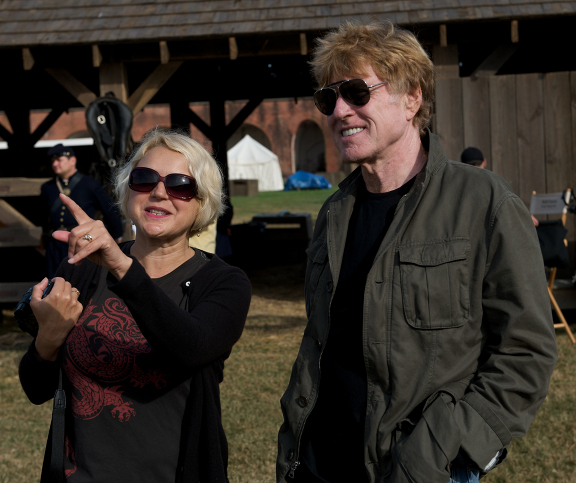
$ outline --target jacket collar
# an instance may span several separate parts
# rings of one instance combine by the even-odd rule
[[[420,138],[424,147],[428,152],[428,160],[425,169],[423,170],[426,174],[426,178],[438,170],[447,160],[442,150],[438,136],[434,134],[427,128],[425,134]],[[358,179],[361,175],[361,167],[359,166],[337,186],[346,196],[350,190],[356,190]]]

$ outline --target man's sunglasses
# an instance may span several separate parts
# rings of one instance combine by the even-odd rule
[[[321,113],[328,116],[332,114],[335,108],[339,94],[346,102],[355,106],[364,106],[370,101],[370,89],[387,83],[388,81],[383,82],[369,86],[364,80],[358,78],[337,82],[314,92],[314,101],[316,106]]]
[[[160,181],[164,183],[167,194],[175,198],[185,200],[194,198],[197,194],[197,184],[195,179],[191,176],[180,174],[170,174],[164,177],[159,175],[155,170],[143,167],[136,167],[131,172],[129,178],[129,186],[133,191],[142,192],[151,192]]]

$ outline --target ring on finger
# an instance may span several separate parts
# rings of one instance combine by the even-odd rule
[[[78,296],[80,295],[80,291],[76,289],[74,289],[70,292],[73,293],[74,293],[78,295]]]
[[[93,238],[89,233],[85,235],[81,238],[88,241],[91,242],[93,241]]]

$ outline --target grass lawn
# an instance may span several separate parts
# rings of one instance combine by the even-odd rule
[[[260,192],[257,196],[249,197],[236,196],[230,198],[234,209],[233,224],[248,222],[255,215],[261,213],[277,213],[283,210],[287,210],[294,213],[310,213],[314,222],[322,204],[329,195],[336,191],[337,187],[334,187],[330,190],[314,190],[292,191],[266,192]]]
[[[277,430],[281,422],[279,399],[287,385],[292,364],[295,358],[305,325],[305,313],[300,293],[301,283],[281,288],[276,280],[266,284],[263,277],[254,274],[254,300],[243,336],[234,349],[225,369],[225,379],[221,386],[224,424],[229,441],[230,453],[229,475],[231,483],[266,483],[274,481]],[[565,333],[558,331],[557,336],[560,358],[553,375],[549,394],[525,438],[512,442],[507,460],[482,481],[489,483],[516,482],[529,483],[576,482],[576,352]],[[29,339],[19,334],[12,320],[8,316],[0,328],[0,394],[0,483],[38,482],[51,411],[50,402],[38,407],[28,402],[20,387],[17,375],[17,363],[24,352]]]

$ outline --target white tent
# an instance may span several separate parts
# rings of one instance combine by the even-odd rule
[[[278,156],[259,143],[247,134],[246,136],[227,152],[228,160],[229,180],[258,179],[258,191],[277,191],[285,189],[280,166],[278,160]]]

